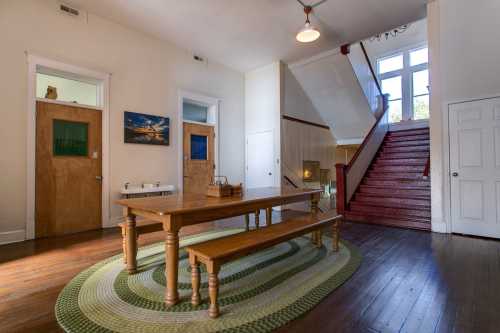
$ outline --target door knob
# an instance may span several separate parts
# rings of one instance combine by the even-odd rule
[[[452,175],[454,177],[458,177],[459,176],[458,172],[453,172]]]
[[[267,174],[270,176],[273,174],[270,172]]]
[[[95,179],[100,181],[104,178],[102,176],[96,176]]]

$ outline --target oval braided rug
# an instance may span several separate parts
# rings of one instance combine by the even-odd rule
[[[204,302],[195,308],[190,303],[190,269],[185,251],[180,250],[179,277],[179,291],[182,302],[174,307],[166,307],[163,302],[165,286],[164,244],[160,243],[141,248],[138,253],[139,273],[130,277],[126,272],[121,254],[98,263],[76,276],[63,290],[59,296],[55,308],[57,321],[66,332],[197,332],[269,332],[296,318],[311,309],[326,296],[349,278],[359,266],[362,257],[354,246],[342,241],[339,252],[331,252],[331,238],[323,237],[324,246],[318,249],[312,245],[309,238],[301,237],[224,265],[221,270],[219,300],[221,315],[218,319],[209,319],[207,312],[207,277],[202,265],[201,295]],[[182,239],[180,243],[181,247],[194,243],[243,231],[234,229],[206,233]]]

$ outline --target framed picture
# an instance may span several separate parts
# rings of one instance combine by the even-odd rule
[[[159,116],[143,114],[125,111],[124,114],[124,139],[125,143],[145,144],[154,145],[160,145],[169,146],[169,130],[170,122],[169,118]]]

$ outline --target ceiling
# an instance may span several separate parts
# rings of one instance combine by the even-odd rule
[[[408,22],[417,20],[425,16],[427,0],[329,0],[315,9],[311,22],[320,28],[322,35],[319,40],[310,44],[301,44],[295,41],[295,35],[305,22],[304,12],[296,0],[111,0],[67,0],[66,3],[121,24],[171,42],[177,45],[207,58],[243,72],[262,66],[277,60],[292,62],[332,49],[346,43],[360,40]],[[303,0],[306,4],[312,4],[313,0]]]

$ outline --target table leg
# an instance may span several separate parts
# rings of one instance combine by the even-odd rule
[[[272,208],[270,207],[271,208],[266,208],[266,226],[271,226],[272,224]]]
[[[260,210],[257,210],[255,213],[255,224],[257,230],[259,228],[260,218]]]
[[[178,262],[179,244],[179,240],[178,231],[167,231],[166,234],[165,248],[166,258],[166,294],[165,298],[166,304],[170,306],[175,305],[178,301],[178,292],[177,288],[178,276]]]
[[[136,259],[137,251],[137,244],[136,223],[136,219],[135,215],[128,214],[126,218],[126,249],[127,253],[126,255],[127,265],[127,269],[129,274],[133,274],[137,272],[137,257]]]
[[[249,214],[245,214],[245,230],[248,231],[249,231],[250,218]]]
[[[317,214],[318,210],[318,199],[314,194],[311,199],[311,214],[313,215]],[[321,237],[316,230],[311,235],[312,243],[318,246],[318,245],[320,241],[319,237]]]

